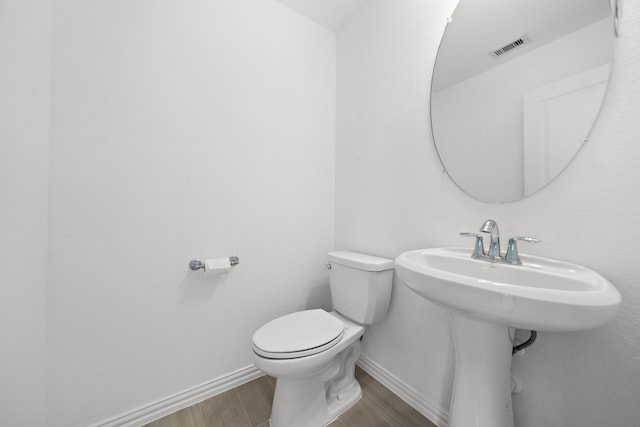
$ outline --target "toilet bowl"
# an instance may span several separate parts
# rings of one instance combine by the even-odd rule
[[[285,315],[269,322],[257,330],[253,336],[253,352],[256,366],[267,374],[276,378],[276,386],[270,421],[271,427],[319,427],[327,425],[357,402],[362,395],[360,386],[355,378],[355,364],[361,353],[361,341],[366,325],[379,321],[386,316],[390,299],[393,261],[387,259],[349,252],[333,252],[328,255],[330,269],[330,281],[335,311],[329,312],[319,309],[301,311]]]

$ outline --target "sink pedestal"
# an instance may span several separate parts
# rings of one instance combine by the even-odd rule
[[[450,315],[451,325],[454,340],[456,360],[449,423],[449,427],[514,427],[514,421],[511,394],[511,382],[510,378],[512,351],[512,340],[507,326],[482,320],[451,311]]]

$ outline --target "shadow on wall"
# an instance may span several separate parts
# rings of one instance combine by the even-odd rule
[[[185,303],[203,301],[212,298],[219,286],[220,286],[229,280],[230,273],[211,275],[205,275],[202,270],[196,271],[187,270],[183,278],[180,283],[180,287],[182,290],[182,295],[181,302]]]
[[[321,308],[327,311],[332,311],[333,307],[331,293],[328,278],[324,279],[318,279],[313,281],[307,294],[304,306],[307,309]]]

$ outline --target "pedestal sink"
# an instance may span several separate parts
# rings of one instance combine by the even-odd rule
[[[578,265],[539,257],[521,255],[522,265],[509,265],[470,258],[470,249],[456,248],[435,248],[406,252],[396,258],[396,272],[401,281],[418,294],[450,311],[456,354],[456,361],[449,427],[513,427],[510,374],[512,343],[509,327],[540,331],[574,331],[595,328],[613,320],[621,301],[620,295],[613,285],[596,272]]]

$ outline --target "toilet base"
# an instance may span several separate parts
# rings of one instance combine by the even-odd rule
[[[320,427],[328,425],[358,402],[363,395],[359,383],[355,380],[336,395],[325,399],[324,385],[320,384],[322,391],[317,388],[318,382],[310,384],[303,379],[295,380],[278,380],[274,397],[273,411],[269,422],[270,427]]]
[[[362,396],[361,388],[358,382],[355,379],[352,384],[347,387],[337,395],[328,400],[329,415],[330,419],[323,425],[328,425],[358,402]]]
[[[359,401],[362,395],[361,387],[355,378],[355,364],[361,352],[361,343],[356,341],[337,355],[330,365],[321,373],[310,377],[298,378],[292,378],[282,377],[277,379],[270,423],[270,427],[319,427],[326,426]]]

